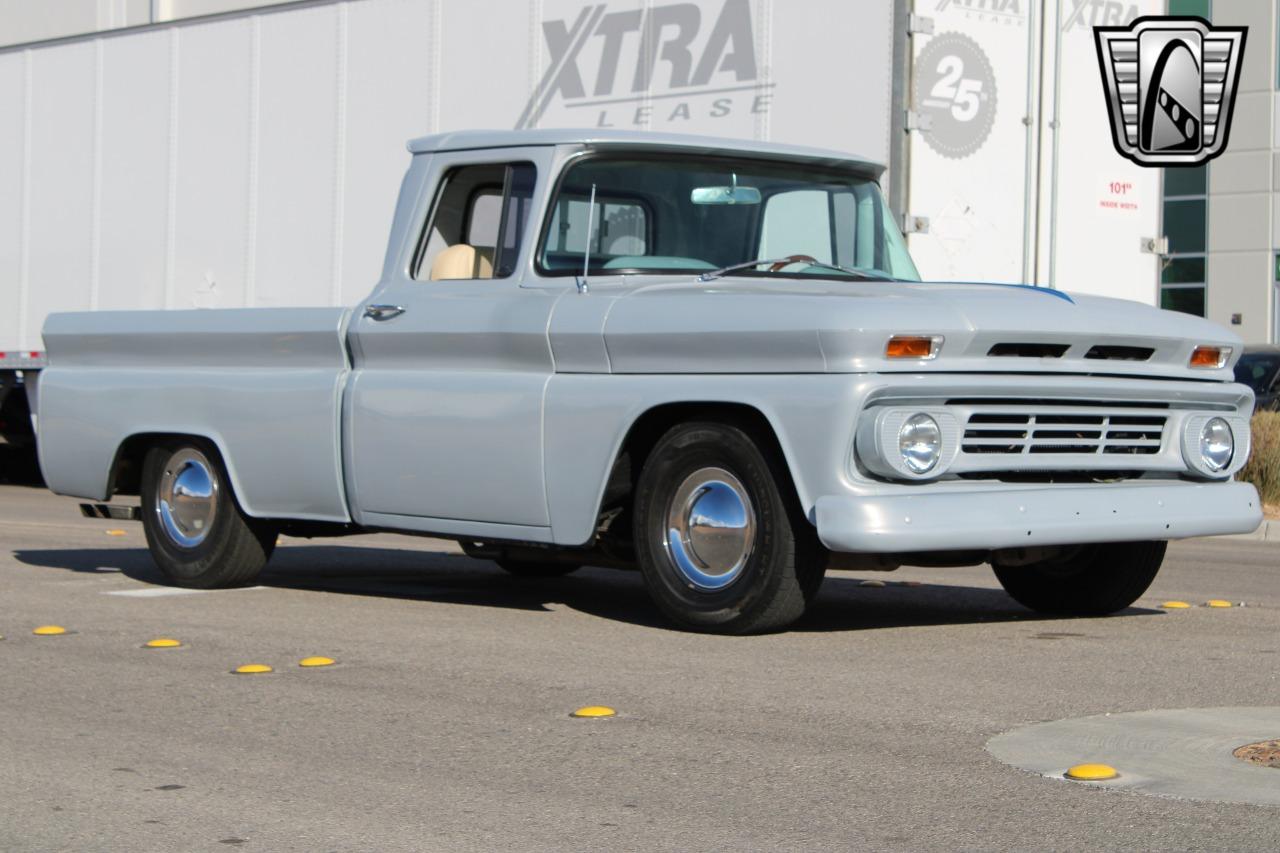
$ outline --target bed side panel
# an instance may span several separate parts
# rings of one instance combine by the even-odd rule
[[[348,517],[340,467],[339,401],[348,368],[343,337],[346,309],[248,309],[227,311],[125,312],[53,315],[44,329],[51,365],[42,375],[39,408],[39,450],[46,481],[54,492],[97,500],[108,497],[111,469],[120,445],[130,436],[145,433],[177,433],[204,436],[219,445],[236,494],[245,510],[252,516],[345,521]]]

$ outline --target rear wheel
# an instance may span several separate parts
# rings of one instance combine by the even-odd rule
[[[242,585],[255,579],[273,552],[277,533],[272,526],[244,515],[235,499],[219,457],[211,444],[195,439],[181,439],[151,447],[144,460],[141,485],[143,525],[152,558],[168,580],[178,586],[207,589]]]
[[[1122,610],[1134,603],[1148,588],[1158,572],[1164,557],[1167,543],[1159,541],[1079,546],[1058,557],[1029,565],[1009,566],[994,563],[993,567],[997,578],[1009,595],[1026,607],[1045,614],[1080,615],[1104,615]]]
[[[779,462],[768,459],[748,433],[738,427],[715,423],[691,423],[672,428],[657,443],[646,462],[636,489],[634,532],[637,555],[646,586],[660,609],[680,626],[701,631],[738,634],[779,630],[798,618],[816,593],[826,565],[813,529],[799,513],[789,491],[778,487],[787,475]]]

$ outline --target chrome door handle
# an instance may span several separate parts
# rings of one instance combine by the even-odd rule
[[[364,311],[364,317],[379,321],[385,321],[393,318],[405,313],[406,309],[400,306],[392,305],[367,305]]]

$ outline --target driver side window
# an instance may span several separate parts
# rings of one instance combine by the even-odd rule
[[[420,281],[505,278],[513,274],[527,228],[536,174],[532,163],[512,163],[456,167],[445,175],[422,237],[413,272],[414,279]]]

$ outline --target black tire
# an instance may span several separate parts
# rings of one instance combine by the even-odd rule
[[[0,435],[10,447],[24,449],[32,447],[36,441],[32,426],[28,395],[22,387],[9,388],[6,396],[5,389],[0,388],[0,426]]]
[[[570,563],[560,563],[552,561],[540,562],[505,559],[499,559],[494,562],[504,570],[514,576],[522,578],[550,578],[563,576],[572,573],[582,566]]]
[[[197,439],[182,439],[163,443],[149,449],[145,457],[141,477],[142,520],[150,552],[155,562],[168,581],[178,586],[205,589],[232,587],[247,584],[256,578],[274,551],[277,533],[272,525],[247,517],[239,507],[219,455],[210,443]],[[212,496],[201,506],[212,506],[207,527],[193,529],[187,543],[179,542],[181,522],[165,520],[180,515],[162,504],[160,492],[167,490],[166,479],[193,467],[205,470],[212,485]]]
[[[1022,605],[1040,613],[1059,615],[1105,615],[1128,608],[1146,591],[1158,573],[1168,544],[1162,541],[1149,541],[1082,546],[1058,558],[1023,566],[1005,566],[993,562],[996,577],[1009,595]]]
[[[650,596],[669,619],[687,629],[726,634],[760,633],[782,629],[800,617],[816,594],[825,570],[825,557],[811,524],[801,515],[784,464],[764,454],[748,432],[736,426],[710,422],[694,422],[673,427],[656,444],[645,463],[635,493],[634,539],[640,568]],[[748,555],[731,563],[741,567],[719,575],[733,578],[722,588],[700,588],[687,570],[680,569],[681,555],[676,555],[668,537],[669,520],[682,493],[689,492],[680,505],[688,507],[691,519],[707,490],[695,487],[704,470],[727,473],[733,495],[744,493],[749,501],[746,511],[753,523],[729,531],[741,541],[753,543],[748,548],[731,547]],[[683,563],[701,559],[690,546]],[[702,526],[700,536],[716,527]]]

